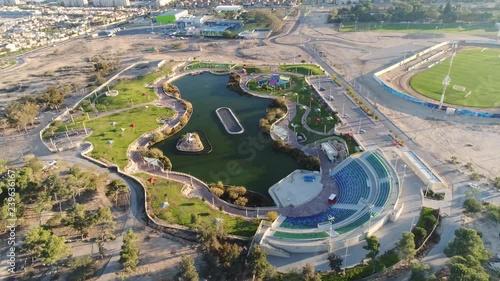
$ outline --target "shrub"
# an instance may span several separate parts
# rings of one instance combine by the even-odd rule
[[[480,202],[474,198],[472,197],[467,199],[466,199],[463,204],[463,207],[467,212],[474,213],[480,212],[482,210],[482,206]]]
[[[242,206],[246,206],[247,202],[248,204],[248,200],[247,198],[242,196],[243,197],[240,197],[235,201],[234,202],[235,205]]]
[[[273,222],[278,218],[279,214],[275,211],[271,211],[267,213],[267,216],[270,221]]]

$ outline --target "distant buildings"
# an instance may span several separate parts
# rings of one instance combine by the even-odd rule
[[[162,24],[174,23],[174,22],[182,17],[185,17],[189,15],[188,11],[186,10],[180,10],[174,9],[176,10],[171,10],[164,13],[160,15],[156,16],[156,22]]]
[[[11,6],[19,5],[20,4],[20,0],[0,0],[0,5]]]
[[[94,6],[99,7],[108,7],[123,6],[125,7],[130,6],[130,1],[128,0],[94,0],[93,3]]]
[[[63,5],[67,7],[77,7],[88,6],[88,0],[63,0]]]
[[[202,26],[208,18],[205,16],[196,16],[188,15],[190,16],[185,16],[175,20],[175,24],[178,29],[187,29],[191,27],[195,27],[198,28]]]
[[[156,0],[156,5],[157,7],[161,7],[166,5],[170,3],[171,2],[173,1],[171,0]]]

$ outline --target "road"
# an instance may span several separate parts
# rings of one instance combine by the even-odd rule
[[[391,108],[404,110],[409,107],[414,108],[414,104],[389,94],[371,77],[372,73],[358,78],[354,89],[361,98],[365,104],[369,104],[380,117],[379,121],[371,120],[345,93],[345,87],[352,86],[328,64],[322,56],[314,50],[314,43],[316,39],[303,35],[307,40],[297,46],[310,55],[311,59],[322,67],[328,76],[335,75],[339,78],[344,88],[340,89],[333,82],[329,82],[327,77],[312,79],[312,83],[317,89],[322,88],[326,90],[317,92],[327,99],[331,95],[335,100],[327,102],[342,115],[347,114],[349,118],[344,118],[347,124],[337,130],[341,132],[351,132],[355,134],[361,129],[366,132],[356,135],[365,147],[377,146],[384,147],[391,144],[391,140],[388,136],[389,132],[397,135],[404,140],[406,149],[412,150],[425,161],[449,183],[449,189],[446,193],[445,200],[437,202],[430,200],[425,200],[424,205],[436,208],[441,208],[441,214],[443,215],[441,240],[429,253],[424,260],[435,269],[441,268],[449,261],[442,251],[454,237],[454,231],[460,227],[463,220],[462,206],[467,190],[466,184],[467,180],[464,176],[455,174],[456,168],[435,158],[415,142],[390,119],[377,109],[372,102],[374,100],[378,103]],[[307,18],[302,15],[287,34],[291,32],[298,34],[307,23]],[[423,107],[420,109],[431,116],[443,118],[442,114]],[[270,41],[275,44],[288,45],[280,43],[276,37]],[[347,43],[343,39],[331,39],[343,43]],[[370,50],[365,49],[368,55]],[[365,90],[359,93],[359,89]]]

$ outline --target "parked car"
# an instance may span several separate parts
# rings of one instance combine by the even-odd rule
[[[349,118],[349,114],[343,114],[342,117],[345,118]]]
[[[363,129],[359,129],[361,130],[358,130],[358,134],[365,134],[366,132],[367,131]]]
[[[320,88],[319,90],[321,91],[325,91],[325,88],[321,87]]]
[[[474,189],[478,189],[479,187],[479,185],[477,184],[472,183],[468,183],[468,186]]]

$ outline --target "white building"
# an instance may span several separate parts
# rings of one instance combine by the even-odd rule
[[[130,1],[128,0],[94,0],[93,2],[94,6],[99,7],[107,7],[124,6],[130,6]]]
[[[240,12],[242,10],[242,6],[238,5],[220,5],[213,9],[217,12],[231,12],[235,11],[236,12]]]
[[[178,29],[184,29],[192,27],[200,28],[203,25],[207,18],[206,16],[196,16],[188,15],[190,16],[185,16],[175,20],[175,24]]]
[[[20,4],[20,0],[0,0],[0,5],[11,6],[19,5]]]
[[[88,0],[63,0],[63,5],[67,7],[77,7],[88,6]]]
[[[171,0],[156,0],[156,5],[157,7],[161,7],[166,5],[170,3],[171,2],[173,1]]]

